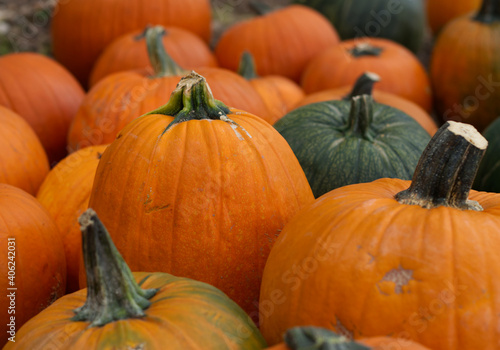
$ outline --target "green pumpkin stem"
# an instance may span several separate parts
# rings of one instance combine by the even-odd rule
[[[87,279],[87,299],[83,306],[74,310],[75,315],[71,320],[90,322],[89,327],[99,327],[114,321],[123,319],[145,317],[144,311],[152,303],[148,300],[156,294],[157,289],[142,289],[136,282],[129,268],[118,251],[105,227],[92,209],[88,209],[79,219],[82,233],[82,245],[85,268]]]
[[[349,117],[348,122],[348,127],[346,133],[348,135],[354,135],[358,137],[363,138],[367,140],[373,140],[370,127],[372,123],[373,119],[373,98],[369,95],[362,95],[360,96],[355,96],[351,98],[351,108]]]
[[[254,79],[258,77],[255,67],[255,62],[253,57],[251,53],[247,51],[244,51],[241,57],[239,64],[238,70],[238,74],[248,80]]]
[[[308,326],[304,327],[295,327],[288,330],[285,334],[285,344],[292,350],[368,350],[371,348],[361,344],[360,344],[345,337],[337,334],[330,330],[318,327]]]
[[[480,8],[478,12],[473,19],[480,22],[488,24],[493,22],[500,21],[500,2],[497,0],[483,0]]]
[[[377,47],[370,44],[366,42],[362,42],[357,44],[353,47],[354,48],[348,50],[351,56],[357,58],[365,56],[380,56],[384,49],[381,47]]]
[[[395,199],[402,204],[418,205],[424,208],[432,208],[444,206],[465,210],[473,210],[480,211],[484,209],[478,203],[467,199],[480,163],[488,144],[485,138],[471,125],[449,121],[438,130],[424,150],[415,170],[411,184],[408,189],[396,194]]]
[[[374,84],[380,81],[380,76],[374,73],[370,72],[365,72],[358,78],[350,93],[343,97],[343,100],[351,100],[352,97],[357,96],[364,95],[368,95],[372,96],[373,88]]]
[[[170,76],[181,76],[188,73],[178,65],[167,53],[163,44],[162,37],[167,34],[165,28],[161,26],[155,26],[153,27],[147,27],[144,33],[144,36],[146,41],[149,58],[154,71],[152,78],[156,78]]]
[[[275,10],[270,6],[268,4],[258,1],[250,1],[249,5],[252,10],[257,14],[263,16]]]

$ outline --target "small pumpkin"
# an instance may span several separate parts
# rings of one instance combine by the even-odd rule
[[[108,233],[93,210],[89,209],[81,217],[84,263],[89,287],[64,297],[24,325],[17,333],[15,343],[10,341],[4,350],[86,349],[183,349],[263,349],[265,342],[256,327],[242,310],[222,292],[207,284],[162,273],[131,272],[113,243]]]
[[[36,193],[42,182],[49,171],[49,164],[47,156],[43,147],[35,133],[28,123],[20,116],[6,107],[0,106],[0,183],[4,183],[9,184],[24,190],[32,195]]]
[[[378,85],[378,89],[398,95],[416,103],[429,113],[432,108],[432,97],[430,80],[425,69],[416,56],[399,44],[385,39],[371,38],[344,41],[324,51],[311,60],[305,69],[301,79],[301,85],[307,94],[323,90],[342,87],[353,84],[359,75],[367,71],[373,72],[381,76],[381,81]]]
[[[456,18],[478,10],[482,0],[433,0],[431,1],[426,1],[426,9],[428,22],[433,33],[437,35],[440,31],[447,23]]]
[[[480,131],[484,130],[500,113],[500,91],[499,87],[500,75],[500,3],[496,0],[483,0],[479,11],[468,16],[461,17],[447,25],[440,33],[433,48],[430,66],[430,72],[434,93],[437,116],[443,121],[451,120],[465,122],[473,125]],[[450,52],[459,53],[459,58],[451,59]]]
[[[42,184],[37,194],[37,199],[50,214],[60,231],[65,253],[67,272],[67,281],[66,292],[71,293],[79,289],[79,268],[81,257],[81,236],[77,218],[87,209],[96,169],[101,156],[107,146],[100,145],[85,148],[71,154],[59,162],[48,174]]]
[[[402,178],[407,180],[411,178],[422,152],[430,139],[429,134],[412,118],[397,109],[377,103],[369,95],[353,96],[349,101],[327,101],[304,106],[289,113],[277,122],[274,126],[287,141],[294,152],[304,171],[316,198],[336,188],[356,183],[367,182],[386,177]]]
[[[500,118],[498,118],[484,130],[483,135],[489,142],[489,146],[485,153],[478,170],[473,187],[475,190],[500,193]]]
[[[374,84],[380,81],[380,77],[376,74],[371,72],[366,72],[360,75],[353,86],[350,85],[334,89],[324,90],[310,94],[303,98],[295,107],[296,108],[313,103],[331,100],[348,100],[352,97],[364,94],[373,95],[374,100],[379,103],[388,105],[402,111],[412,117],[432,136],[438,129],[436,123],[432,117],[418,105],[413,102],[398,96],[394,94],[375,89],[373,91]]]
[[[286,225],[273,247],[264,270],[260,299],[262,306],[260,329],[270,345],[280,342],[287,328],[310,324],[349,334],[354,338],[388,335],[416,341],[432,349],[495,349],[500,339],[500,331],[495,322],[484,322],[495,316],[500,306],[500,283],[495,277],[500,268],[497,248],[500,244],[500,195],[470,190],[477,168],[488,142],[470,125],[450,121],[439,129],[423,153],[411,182],[397,179],[382,179],[369,183],[351,185],[333,190],[305,208]]]
[[[112,73],[144,68],[152,68],[149,58],[145,37],[146,28],[143,32],[139,31],[135,31],[122,35],[111,42],[103,51],[99,56],[92,68],[89,85],[91,87],[104,77]],[[166,27],[162,39],[163,45],[173,60],[179,64],[183,69],[195,69],[201,67],[215,67],[218,65],[214,55],[206,43],[194,33],[178,27]]]
[[[260,15],[237,23],[223,32],[215,48],[216,57],[221,67],[227,68],[233,71],[237,71],[240,58],[245,51],[250,52],[255,60],[258,75],[262,76],[271,75],[281,75],[298,82],[304,68],[311,59],[327,48],[339,42],[338,34],[328,20],[317,11],[301,5],[291,5],[275,10],[261,3],[254,2],[253,7]]]

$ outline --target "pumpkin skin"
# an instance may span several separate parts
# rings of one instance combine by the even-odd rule
[[[148,68],[152,69],[149,59],[145,40],[142,36],[140,31],[135,31],[123,35],[116,39],[107,46],[99,56],[94,65],[91,72],[89,86],[91,87],[104,77],[112,73],[123,71],[127,71],[135,69]],[[199,67],[215,67],[218,65],[214,55],[206,43],[198,36],[184,29],[175,27],[166,27],[166,33],[163,37],[163,45],[173,60],[177,62],[183,69],[195,69]]]
[[[316,11],[301,5],[290,5],[263,15],[240,22],[227,29],[221,36],[215,48],[216,57],[221,67],[237,71],[240,58],[245,51],[250,52],[255,60],[258,75],[262,76],[271,75],[281,75],[298,82],[303,70],[308,62],[323,50],[339,42],[338,36],[334,28],[321,14]]]
[[[282,332],[295,325],[308,324],[324,327],[335,331],[346,330],[354,339],[379,335],[388,335],[414,340],[432,349],[496,349],[500,335],[494,319],[500,306],[499,284],[493,277],[500,267],[496,248],[500,242],[498,231],[500,223],[500,195],[490,193],[471,191],[468,197],[482,205],[483,211],[460,209],[439,205],[442,198],[435,197],[437,207],[424,208],[419,205],[400,204],[394,196],[409,187],[409,182],[397,179],[381,179],[370,183],[351,185],[330,192],[317,200],[288,223],[273,247],[264,272],[260,302],[272,305],[272,311],[261,314],[261,331],[270,345],[280,342]],[[468,170],[469,163],[459,172],[452,171],[453,175],[469,174],[467,181],[470,190],[475,169]],[[456,154],[455,145],[450,141],[446,162]],[[270,291],[286,302],[272,304],[270,300]],[[446,169],[435,177],[444,184],[448,179]],[[429,166],[429,178],[433,179],[435,165],[423,162],[424,169]],[[384,321],[366,318],[369,314],[380,316]],[[461,181],[460,177],[449,186],[454,186]],[[465,159],[459,156],[456,163]],[[438,152],[435,157],[443,156]],[[479,161],[481,154],[474,160]]]
[[[33,195],[35,194],[45,177],[49,171],[49,164],[48,159],[43,147],[35,133],[28,123],[20,116],[6,107],[0,106],[0,148],[2,151],[0,157],[0,183],[5,183],[20,188]]]
[[[425,28],[425,13],[423,1],[405,0],[394,1],[390,0],[295,0],[295,2],[310,6],[325,15],[335,27],[342,40],[366,37],[372,37],[383,38],[397,42],[415,53],[419,51],[423,43]]]
[[[361,182],[368,182],[385,177],[395,177],[407,180],[411,178],[422,152],[430,139],[429,134],[412,118],[398,110],[375,102],[367,95],[355,97],[349,101],[327,101],[301,107],[287,114],[273,126],[287,140],[303,169],[316,198],[338,187]],[[356,111],[372,110],[371,115]],[[364,131],[357,125],[366,125]]]
[[[438,34],[439,32],[447,23],[456,18],[474,11],[478,9],[481,3],[481,0],[434,0],[426,2],[426,9],[428,22],[431,29],[434,34]]]
[[[66,135],[73,117],[84,97],[84,91],[74,77],[63,67],[55,61],[43,55],[34,53],[11,53],[0,57],[0,104],[16,112],[28,122],[35,132],[43,145],[51,164],[63,158],[66,154]]]
[[[365,38],[361,40],[347,40],[322,52],[307,65],[301,79],[301,86],[307,94],[323,90],[331,89],[353,84],[359,75],[367,71],[374,72],[380,76],[381,80],[378,86],[379,90],[392,93],[407,99],[416,103],[429,113],[432,107],[431,82],[424,67],[410,51],[398,44],[385,39],[371,38]],[[357,57],[353,53],[354,49],[361,50],[361,54]],[[376,49],[383,49],[379,55],[375,55]]]
[[[417,104],[394,94],[378,90],[376,89],[371,93],[375,101],[382,104],[385,104],[400,110],[412,117],[432,136],[438,130],[436,123],[430,115]],[[308,95],[301,100],[295,107],[296,108],[310,104],[320,102],[332,100],[339,100],[346,99],[346,96],[351,95],[355,93],[352,86],[345,86],[339,88],[320,91]]]
[[[500,105],[497,101],[500,97],[500,90],[497,85],[500,80],[500,70],[498,69],[500,60],[500,4],[493,0],[484,0],[480,11],[469,16],[462,17],[450,23],[440,32],[432,52],[430,71],[435,96],[435,106],[438,117],[443,121],[452,120],[464,122],[474,125],[481,132],[500,114]],[[449,59],[449,52],[462,52],[460,59],[454,60]],[[455,73],[460,70],[460,74]]]
[[[200,99],[206,102],[193,104],[189,115],[196,117],[205,113],[200,109],[215,103],[203,78],[194,73],[183,79],[167,105],[129,123],[104,153],[98,167],[89,205],[97,212],[133,271],[151,269],[191,278],[214,285],[225,293],[255,319],[262,270],[270,248],[284,225],[302,206],[313,201],[313,195],[298,161],[287,143],[269,124],[258,117],[240,110],[223,108],[228,118],[235,123],[219,120],[192,120],[176,123],[166,131],[173,119],[164,109],[176,107],[184,98],[184,103]],[[218,107],[212,114],[211,107],[207,107],[214,117],[219,119],[221,111]],[[189,90],[186,84],[197,86]]]
[[[10,342],[4,349],[29,350],[62,349],[100,349],[104,350],[121,349],[212,349],[257,350],[265,347],[265,342],[255,326],[244,312],[222,292],[207,284],[162,273],[152,273],[138,272],[132,274],[112,243],[107,232],[99,231],[93,233],[85,232],[83,255],[95,259],[93,262],[86,261],[87,269],[92,269],[92,273],[87,275],[93,288],[108,293],[99,295],[95,290],[82,290],[63,297],[23,326],[16,335],[16,343]],[[102,319],[98,313],[104,309],[104,316],[118,316],[118,319]],[[90,318],[81,315],[84,308],[91,309]],[[93,241],[94,247],[85,242]],[[130,313],[138,313],[133,318]],[[117,269],[115,264],[122,264]]]
[[[69,1],[59,1],[55,9],[51,24],[51,31],[54,57],[72,72],[83,86],[87,86],[91,69],[99,55],[112,41],[122,35],[134,30],[140,30],[149,24],[180,27],[189,30],[198,35],[208,43],[210,39],[211,8],[209,0],[188,0],[181,2],[174,0],[151,0],[146,3],[142,0],[132,0],[125,2],[118,0],[73,0]]]
[[[478,170],[473,188],[480,191],[500,193],[500,136],[500,118],[498,118],[487,127],[483,133],[484,137],[488,140],[489,146],[485,153]]]
[[[5,296],[0,299],[0,306],[4,311],[1,317],[2,324],[6,325],[11,322],[11,315],[15,318],[14,322],[16,331],[27,321],[44,309],[64,294],[66,283],[66,270],[63,246],[58,229],[50,216],[34,197],[20,189],[6,184],[0,184],[0,243],[4,248],[2,252],[2,262],[0,266],[0,272],[5,276],[0,283],[0,287],[6,292]],[[0,344],[5,344],[8,337],[15,335],[3,331],[0,337]],[[7,295],[11,292],[15,294],[13,301],[15,305],[9,310],[11,300]],[[14,268],[15,274],[12,280],[8,279],[8,271]],[[12,292],[7,288],[18,288]],[[4,326],[7,331],[11,328]]]
[[[58,227],[62,238],[66,259],[67,277],[66,294],[79,290],[79,268],[81,257],[81,237],[80,228],[77,218],[87,209],[96,169],[100,158],[107,146],[100,145],[86,148],[73,153],[61,161],[52,169],[43,182],[37,194],[37,199],[49,213]]]

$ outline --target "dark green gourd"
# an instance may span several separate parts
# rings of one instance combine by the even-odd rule
[[[500,118],[497,118],[484,130],[483,135],[487,140],[489,144],[481,162],[474,182],[473,189],[481,191],[500,193]]]

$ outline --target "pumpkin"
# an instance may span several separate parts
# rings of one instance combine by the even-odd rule
[[[81,236],[77,218],[87,209],[96,169],[100,158],[105,149],[106,145],[88,147],[71,154],[60,162],[52,169],[43,182],[37,194],[37,199],[50,214],[60,231],[64,247],[67,270],[67,278],[66,293],[73,292],[79,290],[79,268],[81,257]]]
[[[369,183],[350,185],[329,192],[305,208],[286,225],[272,249],[265,267],[260,297],[261,313],[261,331],[270,345],[279,343],[286,329],[300,325],[313,325],[328,328],[356,339],[374,336],[390,336],[413,340],[432,349],[496,349],[500,339],[500,332],[495,321],[500,304],[500,286],[495,277],[500,268],[497,248],[500,244],[500,195],[470,190],[480,160],[488,143],[471,125],[450,121],[439,129],[423,153],[411,182],[397,179],[382,179]]]
[[[304,68],[311,59],[327,48],[339,42],[338,36],[334,28],[321,14],[316,11],[301,5],[292,5],[279,9],[274,10],[260,3],[253,6],[260,15],[237,23],[225,30],[217,43],[215,50],[216,57],[221,67],[227,68],[234,71],[238,69],[240,57],[246,51],[250,52],[254,57],[257,69],[257,74],[262,76],[271,75],[281,75],[298,82]]]
[[[412,118],[397,109],[377,103],[368,95],[354,96],[348,101],[327,101],[301,107],[287,114],[274,125],[277,131],[286,139],[300,163],[316,198],[336,188],[354,183],[367,182],[388,176],[410,180],[422,152],[430,139],[429,134]]]
[[[303,206],[314,199],[305,175],[292,151],[286,142],[273,127],[260,118],[241,110],[231,109],[213,98],[206,80],[195,72],[181,79],[166,105],[130,122],[105,151],[98,166],[89,205],[98,213],[132,270],[149,270],[166,272],[212,284],[224,292],[255,319],[262,271],[271,246],[286,222]]]
[[[290,110],[295,105],[304,98],[305,94],[299,85],[293,81],[285,77],[277,75],[270,75],[263,77],[256,75],[255,63],[252,55],[248,52],[244,52],[241,59],[238,71],[239,74],[249,81],[263,100],[269,112],[269,118],[266,118],[266,121],[273,124]]]
[[[415,119],[431,136],[437,131],[437,127],[436,123],[432,117],[418,105],[413,102],[390,93],[378,90],[373,91],[374,84],[380,81],[380,77],[376,74],[371,72],[366,72],[360,75],[353,86],[350,85],[334,89],[325,90],[310,94],[303,98],[295,107],[296,108],[313,103],[331,100],[348,100],[353,96],[364,94],[372,95],[376,102],[396,108],[402,111]]]
[[[9,337],[13,341],[17,341],[16,332],[24,323],[44,309],[64,294],[66,282],[66,270],[63,246],[58,229],[50,216],[34,197],[20,189],[6,184],[0,184],[0,243],[2,247],[0,269],[3,277],[0,284],[4,294],[0,301],[0,306],[3,311],[0,318],[4,329],[0,337],[0,346],[6,343]]]
[[[31,127],[21,116],[7,108],[0,106],[0,183],[6,183],[22,189],[31,194],[34,195],[42,182],[49,171],[49,164],[47,156],[40,141]]]
[[[105,48],[96,61],[92,69],[90,77],[90,87],[94,86],[97,82],[107,75],[121,71],[151,67],[150,61],[148,55],[146,41],[144,40],[146,28],[143,32],[139,31],[134,31],[123,35],[115,39]],[[206,43],[199,37],[193,33],[181,28],[173,27],[166,27],[162,39],[163,44],[170,56],[175,61],[184,69],[194,69],[200,67],[216,67],[217,63],[215,57]]]
[[[484,130],[500,113],[500,89],[498,88],[500,79],[500,3],[495,0],[483,0],[480,10],[473,15],[462,17],[448,24],[440,33],[433,48],[430,66],[430,71],[435,97],[435,106],[438,117],[443,121],[452,120],[464,122],[474,125],[479,131]],[[459,58],[449,60],[450,52],[459,53]]]
[[[207,284],[162,273],[131,272],[113,243],[108,233],[93,210],[89,209],[80,219],[82,228],[83,253],[89,288],[64,297],[24,325],[18,332],[15,343],[9,343],[4,349],[30,350],[55,349],[149,349],[262,349],[265,343],[258,330],[241,309],[223,293]]]
[[[331,47],[315,57],[307,66],[302,76],[301,85],[307,94],[322,90],[331,89],[353,84],[359,75],[367,71],[373,72],[381,76],[381,81],[378,85],[379,90],[392,93],[407,99],[416,103],[429,113],[432,108],[432,100],[430,80],[425,69],[416,56],[399,44],[385,39],[369,38],[361,40],[347,40],[338,45]]]
[[[270,350],[319,350],[323,349],[336,350],[388,350],[392,349],[405,350],[429,350],[429,349],[417,343],[404,339],[384,337],[374,337],[362,339],[358,341],[354,341],[325,328],[310,326],[305,326],[301,327],[295,327],[287,330],[284,336],[284,342],[267,349]]]
[[[434,0],[430,1],[426,1],[426,9],[428,22],[433,33],[438,34],[439,32],[447,23],[456,18],[462,16],[479,9],[481,0]]]
[[[152,74],[146,70],[140,71],[134,70],[113,74],[103,79],[89,91],[77,112],[71,125],[68,135],[68,148],[72,151],[91,145],[107,144],[112,142],[120,130],[133,119],[164,104],[165,96],[169,96],[176,86],[181,77],[187,73],[165,52],[162,39],[165,30],[161,25],[147,29],[146,38],[149,55],[154,70]],[[267,115],[268,111],[261,98],[249,82],[235,73],[225,69],[207,67],[198,69],[212,84],[212,89],[217,97],[240,108],[245,108],[258,115]]]
[[[125,2],[121,0],[59,0],[54,10],[51,25],[52,44],[54,57],[72,72],[78,79],[83,86],[87,85],[92,67],[103,50],[115,39],[131,31],[140,30],[149,24],[180,27],[189,30],[201,37],[208,43],[211,35],[211,9],[209,0],[187,0],[181,2],[177,0],[129,0]]]
[[[28,122],[39,138],[46,152],[51,164],[60,160],[66,155],[66,136],[71,122],[85,94],[82,88],[73,76],[63,67],[52,59],[37,53],[12,53],[0,56],[0,104],[16,112]]]
[[[484,130],[483,135],[489,142],[489,146],[485,153],[478,170],[473,187],[475,190],[500,193],[500,136],[500,118],[498,118]]]

